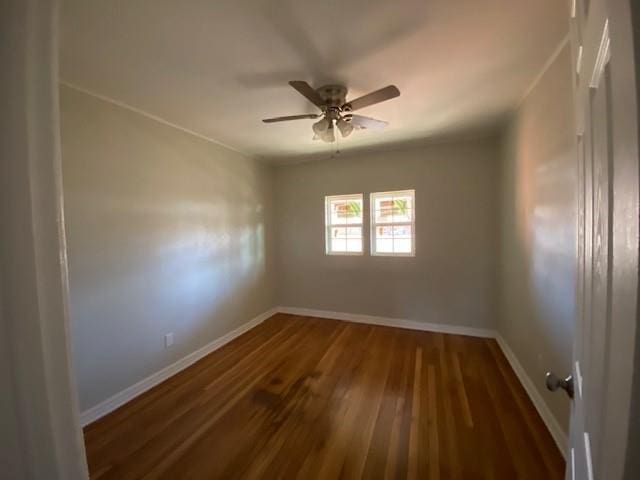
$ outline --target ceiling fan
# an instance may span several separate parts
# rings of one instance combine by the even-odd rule
[[[264,123],[272,123],[292,120],[321,118],[312,127],[314,134],[314,139],[319,139],[331,144],[335,139],[335,125],[343,137],[349,136],[354,129],[380,129],[386,126],[388,122],[350,113],[356,110],[394,98],[401,94],[396,86],[391,85],[375,91],[350,101],[346,101],[347,88],[340,85],[326,85],[314,90],[306,81],[290,81],[289,84],[312,103],[320,109],[322,113],[304,114],[263,119]]]

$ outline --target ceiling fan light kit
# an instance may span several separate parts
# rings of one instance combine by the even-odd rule
[[[348,121],[341,117],[336,122],[336,124],[343,138],[345,138],[349,136],[353,131],[354,130],[354,126]]]
[[[329,129],[330,123],[328,119],[327,118],[323,118],[317,122],[313,124],[312,128],[315,133],[319,136],[323,134]]]
[[[312,103],[321,110],[321,114],[305,114],[264,119],[265,124],[292,120],[322,118],[311,126],[315,136],[313,137],[332,144],[335,140],[335,126],[339,130],[342,137],[346,138],[356,129],[380,129],[386,126],[387,122],[350,113],[353,111],[394,98],[400,95],[398,88],[392,85],[380,89],[351,101],[346,101],[347,88],[340,85],[327,85],[314,90],[306,81],[290,81],[289,84]]]

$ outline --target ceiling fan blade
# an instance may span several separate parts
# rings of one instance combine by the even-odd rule
[[[400,92],[397,87],[393,85],[388,86],[348,102],[342,107],[353,111],[400,96]]]
[[[307,98],[308,100],[319,108],[325,107],[325,103],[321,96],[305,81],[290,81],[289,84],[301,94]]]
[[[383,121],[372,118],[359,115],[351,115],[350,123],[357,128],[374,129],[381,129],[387,126],[388,122]]]
[[[318,114],[304,114],[302,115],[284,116],[265,119],[261,120],[265,123],[272,123],[292,120],[305,119],[315,119],[321,116]]]

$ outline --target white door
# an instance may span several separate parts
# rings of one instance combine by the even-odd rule
[[[623,196],[635,195],[637,204],[637,185],[634,192],[619,191],[613,187],[630,160],[619,153],[614,133],[616,128],[624,128],[625,118],[619,113],[620,97],[623,93],[612,79],[612,57],[620,55],[619,60],[634,63],[631,45],[612,44],[612,29],[618,25],[611,21],[611,14],[620,16],[620,0],[574,0],[572,5],[571,34],[575,86],[578,172],[578,283],[577,290],[579,310],[575,333],[573,372],[567,382],[552,378],[549,386],[561,386],[573,392],[573,402],[569,449],[567,457],[567,478],[582,480],[615,480],[623,478],[624,454],[616,456],[607,441],[615,443],[624,450],[627,438],[611,418],[615,407],[611,393],[618,390],[623,394],[629,381],[623,374],[620,379],[610,374],[623,351],[618,351],[617,311],[613,301],[617,294],[616,273],[628,258],[613,256],[618,235],[625,233],[618,228],[614,206],[619,193],[620,201],[627,201]],[[632,239],[637,249],[637,230]],[[635,278],[629,277],[628,281],[637,282],[637,268]],[[635,158],[636,178],[637,184],[637,158]],[[637,143],[637,130],[633,142]]]

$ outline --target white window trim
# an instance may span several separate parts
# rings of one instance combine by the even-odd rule
[[[369,203],[370,215],[370,252],[371,256],[398,257],[415,257],[416,242],[415,219],[415,190],[412,189],[408,190],[404,190],[380,192],[374,192],[370,193]],[[387,196],[390,195],[410,195],[412,200],[411,217],[411,221],[407,222],[382,222],[376,223],[375,218],[375,198],[378,196]],[[375,244],[376,240],[376,227],[381,226],[411,226],[412,237],[411,238],[411,252],[402,253],[390,252],[377,252]]]
[[[358,194],[350,194],[325,196],[325,254],[332,256],[364,256],[365,244],[364,215],[365,215],[364,194],[360,193]],[[338,252],[330,250],[330,229],[335,226],[361,227],[362,236],[362,251],[358,252]],[[336,199],[345,200],[360,200],[362,203],[362,223],[343,225],[335,225],[330,223],[331,215],[329,206],[331,201]]]

